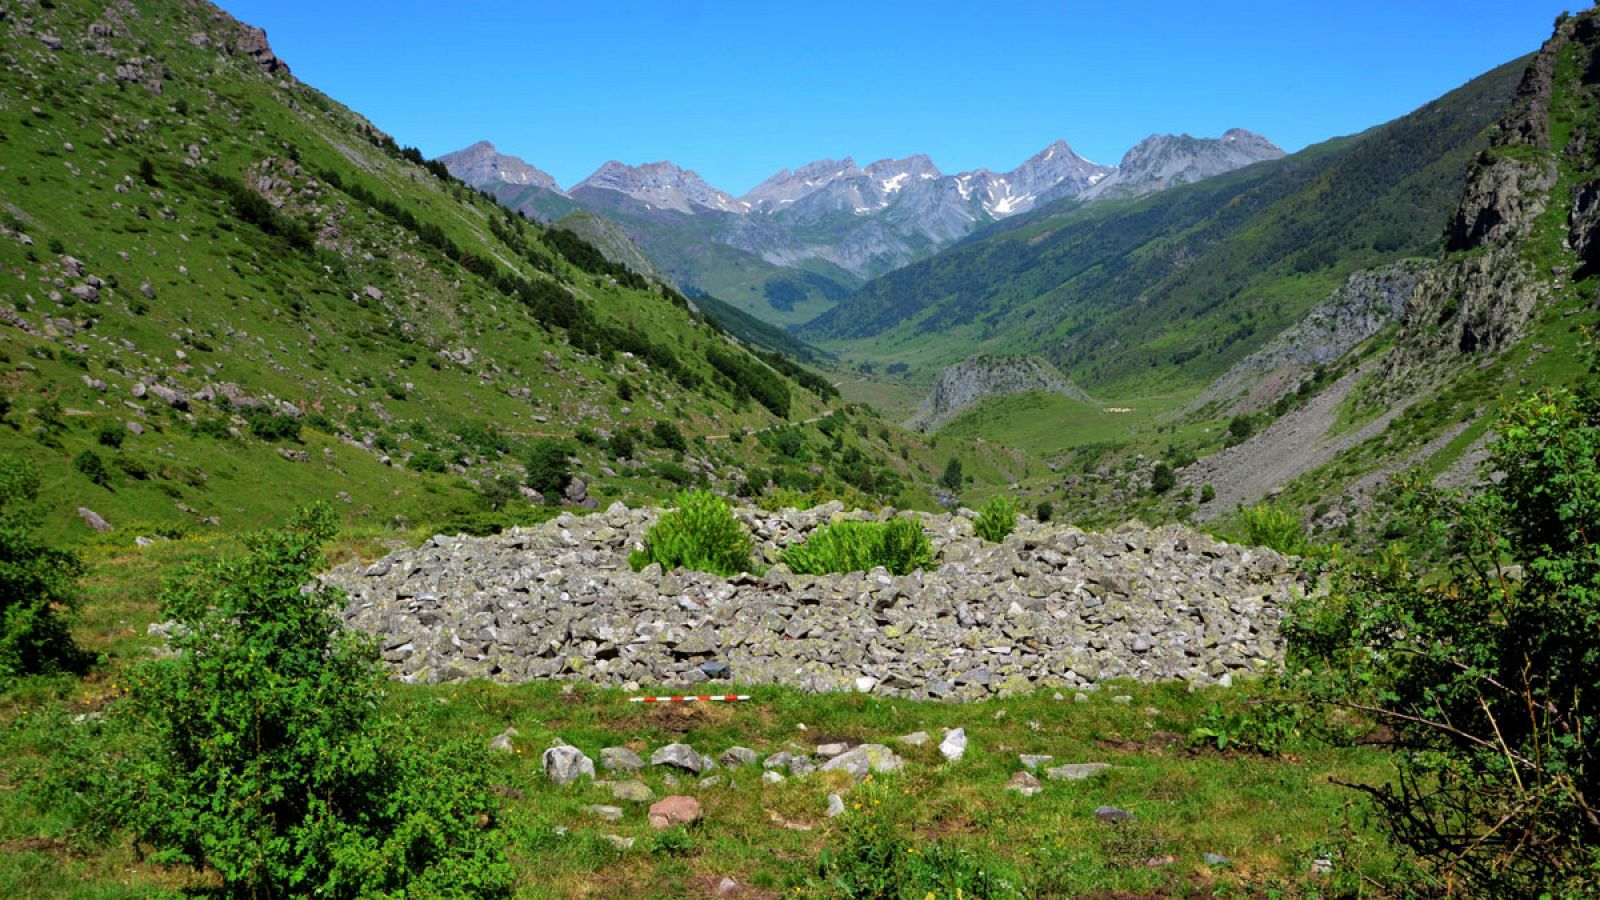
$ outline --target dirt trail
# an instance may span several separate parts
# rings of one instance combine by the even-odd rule
[[[1409,399],[1358,429],[1335,435],[1329,433],[1337,419],[1339,407],[1372,368],[1370,363],[1344,376],[1298,409],[1287,414],[1242,443],[1197,461],[1183,471],[1180,482],[1197,488],[1209,483],[1216,492],[1215,500],[1202,506],[1196,516],[1204,521],[1240,506],[1254,504],[1303,474],[1332,460],[1336,455],[1380,433],[1415,400]]]

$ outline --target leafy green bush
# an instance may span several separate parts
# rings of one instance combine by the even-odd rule
[[[1036,505],[1035,517],[1040,523],[1049,523],[1053,517],[1054,509],[1052,504],[1048,501],[1041,501]]]
[[[369,639],[342,628],[335,611],[345,602],[342,593],[312,580],[324,562],[319,546],[335,532],[333,512],[322,506],[298,515],[285,529],[249,536],[246,555],[193,567],[172,583],[162,596],[163,612],[179,624],[171,641],[177,656],[148,663],[135,674],[130,700],[143,745],[126,759],[126,782],[140,787],[121,798],[118,812],[140,841],[157,849],[156,861],[210,867],[221,878],[225,894],[258,896],[507,895],[513,875],[503,858],[500,834],[484,816],[492,810],[482,750],[464,745],[436,746],[379,711],[385,676]]]
[[[1216,494],[1214,487],[1210,484],[1206,484],[1202,486],[1200,493],[1200,503],[1208,503],[1215,500]]]
[[[524,458],[525,484],[544,495],[547,501],[558,501],[571,477],[571,471],[568,459],[571,449],[565,442],[554,438],[542,438],[533,442]]]
[[[1003,541],[1015,528],[1018,510],[1015,500],[1007,495],[997,495],[989,500],[983,507],[974,523],[974,530],[984,540],[995,543]]]
[[[961,490],[964,480],[963,468],[959,459],[951,456],[938,482],[952,492]]]
[[[1388,723],[1397,735],[1399,776],[1393,783],[1367,787],[1393,840],[1420,860],[1438,881],[1422,888],[1481,896],[1593,896],[1600,888],[1600,675],[1600,364],[1591,381],[1577,392],[1552,391],[1526,398],[1505,413],[1483,471],[1506,473],[1476,494],[1464,496],[1414,484],[1402,508],[1415,543],[1374,567],[1335,566],[1331,590],[1304,599],[1283,626],[1290,650],[1288,671],[1304,673],[1300,687],[1322,703],[1359,709]],[[1413,560],[1445,559],[1439,571],[1414,571]]]
[[[897,518],[883,523],[854,520],[842,520],[818,529],[803,543],[784,548],[779,559],[794,572],[802,574],[822,574],[864,571],[880,566],[895,574],[902,575],[930,565],[932,561],[931,544],[918,521],[907,518]]]
[[[299,442],[301,438],[301,424],[297,418],[272,412],[263,407],[245,409],[240,412],[249,425],[252,434],[264,441],[290,441]]]
[[[657,420],[654,424],[652,430],[653,445],[659,448],[681,453],[687,449],[687,443],[680,429],[672,422],[665,420]]]
[[[97,485],[106,485],[109,475],[103,461],[94,451],[86,449],[76,456],[73,462],[75,468],[92,482]]]
[[[1151,488],[1153,493],[1160,495],[1169,492],[1176,484],[1176,475],[1171,465],[1163,461],[1157,463],[1154,467],[1152,473]]]
[[[646,535],[643,549],[630,554],[629,563],[637,572],[654,562],[668,570],[680,567],[730,577],[751,568],[751,539],[724,500],[711,492],[702,490],[682,493],[676,498],[676,507],[663,514]]]
[[[447,461],[437,452],[430,450],[422,450],[412,455],[407,462],[407,467],[414,471],[438,473],[444,471],[447,466]]]
[[[118,423],[109,422],[101,425],[97,432],[97,441],[100,445],[116,449],[120,448],[127,434],[126,428]]]
[[[1310,543],[1298,518],[1293,512],[1268,504],[1260,504],[1243,511],[1244,539],[1249,544],[1266,547],[1288,555],[1306,555],[1310,549]]]
[[[76,580],[83,573],[83,564],[75,554],[47,546],[35,536],[39,479],[35,469],[24,459],[0,455],[0,681],[19,675],[83,670],[91,659],[73,643],[64,618],[77,604]]]

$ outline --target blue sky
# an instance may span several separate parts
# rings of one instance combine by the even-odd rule
[[[1128,147],[1154,131],[1213,136],[1234,125],[1260,132],[1290,151],[1395,118],[1489,69],[1539,47],[1558,12],[1584,4],[1543,0],[1402,0],[1305,3],[1222,0],[1215,2],[810,2],[659,0],[652,2],[462,0],[453,4],[407,0],[221,0],[229,13],[267,30],[274,49],[298,76],[367,116],[402,142],[435,157],[483,138],[545,170],[567,188],[611,158],[632,164],[669,159],[740,195],[777,169],[851,154],[859,163],[926,152],[947,173],[982,167],[1005,171],[1060,137],[1089,159],[1114,164]]]

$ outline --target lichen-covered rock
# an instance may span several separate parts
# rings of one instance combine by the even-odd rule
[[[886,773],[899,771],[904,765],[903,760],[886,746],[879,744],[863,744],[830,760],[821,767],[821,771],[847,771],[858,783],[872,773]]]

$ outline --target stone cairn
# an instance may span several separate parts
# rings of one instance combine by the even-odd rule
[[[1102,534],[1020,518],[1016,531],[999,545],[974,535],[971,512],[918,516],[934,548],[933,568],[898,577],[883,570],[824,576],[797,575],[776,561],[781,550],[836,518],[884,519],[894,513],[846,512],[837,504],[774,513],[746,507],[734,512],[751,534],[760,573],[726,578],[699,572],[630,569],[628,559],[661,511],[628,508],[620,503],[592,516],[562,515],[549,523],[485,538],[435,536],[417,548],[395,552],[370,565],[348,564],[324,577],[347,592],[346,624],[377,636],[384,661],[401,681],[431,683],[476,678],[513,682],[547,678],[579,679],[632,689],[642,684],[688,687],[710,681],[790,685],[809,691],[863,691],[910,697],[964,700],[1048,688],[1091,691],[1101,679],[1186,680],[1195,684],[1230,683],[1234,673],[1269,670],[1282,659],[1281,610],[1302,581],[1291,560],[1267,549],[1230,545],[1178,525],[1152,529],[1134,522]]]

